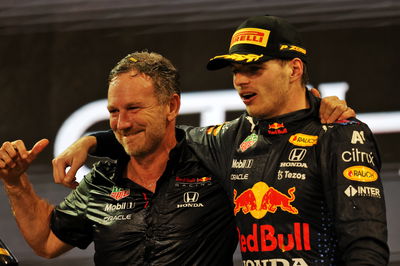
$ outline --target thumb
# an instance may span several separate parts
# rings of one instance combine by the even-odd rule
[[[313,95],[319,98],[321,98],[320,92],[315,88],[313,88],[310,90]]]
[[[49,140],[45,139],[42,139],[38,141],[29,152],[29,157],[33,160],[40,154],[49,143]]]

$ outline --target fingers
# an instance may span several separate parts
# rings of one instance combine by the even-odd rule
[[[0,149],[0,177],[5,183],[10,184],[17,184],[21,175],[25,172],[31,163],[36,157],[43,149],[48,144],[48,140],[42,141],[44,140],[39,141],[36,146],[31,151],[27,151],[24,142],[20,140],[15,141],[11,142],[8,141],[3,143]]]
[[[355,112],[352,108],[348,107],[346,111],[342,113],[342,115],[337,119],[341,120],[350,119],[348,118],[356,117],[356,113]]]
[[[8,141],[3,143],[2,147],[0,149],[0,167],[3,168],[9,167],[10,168],[14,168],[18,159],[25,159],[28,155],[28,153],[23,142],[21,140],[17,140],[17,141],[10,142]]]
[[[321,123],[332,123],[339,119],[342,115],[348,108],[346,103],[344,100],[340,100],[338,97],[334,96],[330,96],[322,99],[320,109],[320,113]]]
[[[319,98],[321,98],[320,92],[315,88],[311,88],[310,92],[315,96]]]
[[[61,184],[72,189],[75,189],[79,184],[76,180],[76,174],[79,169],[82,165],[83,164],[79,163],[71,157],[64,156],[63,154],[52,160],[53,168],[53,174],[54,182],[58,184]]]
[[[55,183],[58,184],[62,184],[63,179],[64,180],[66,173],[65,171],[66,169],[69,165],[66,160],[61,159],[63,158],[57,157],[52,160],[53,170],[53,178]]]
[[[49,140],[45,139],[42,139],[38,141],[29,152],[29,158],[32,160],[34,160],[44,149],[49,143]]]

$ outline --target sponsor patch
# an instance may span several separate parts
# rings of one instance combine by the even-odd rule
[[[241,160],[233,159],[232,164],[232,168],[244,169],[245,168],[252,168],[254,161],[254,159],[245,159]]]
[[[248,234],[244,234],[238,228],[239,237],[240,241],[239,242],[240,248],[242,252],[266,252],[278,250],[282,251],[282,252],[294,250],[311,250],[310,227],[308,223],[304,223],[294,222],[290,229],[289,227],[285,228],[284,232],[280,232],[278,228],[273,225],[267,224],[258,224],[254,223],[252,227],[252,232]],[[281,259],[278,264],[243,264],[246,265],[262,266],[261,265],[287,266],[290,264],[283,264]],[[274,258],[269,260],[265,260],[271,262],[276,261]],[[306,264],[293,264],[296,265],[308,265]]]
[[[303,258],[293,258],[289,260],[281,258],[276,258],[272,259],[252,260],[243,260],[242,263],[243,266],[256,266],[260,265],[265,266],[275,266],[279,265],[286,266],[307,266],[309,265],[305,262]]]
[[[293,149],[292,149],[288,157],[289,161],[302,161],[304,158],[307,152],[307,150],[302,148],[295,148]]]
[[[186,177],[182,177],[176,176],[176,180],[175,185],[177,187],[194,187],[210,185],[212,184],[212,177],[201,177],[195,178],[189,177],[191,178]]]
[[[11,256],[11,255],[6,249],[0,248],[0,254],[3,255]]]
[[[308,146],[312,146],[317,144],[318,136],[308,135],[300,133],[296,133],[298,134],[293,135],[289,138],[289,142],[296,146],[306,147]]]
[[[230,179],[231,180],[248,180],[248,178],[249,174],[245,173],[247,174],[240,173],[242,174],[231,174]]]
[[[281,168],[288,167],[293,167],[308,168],[308,165],[306,163],[302,162],[281,162],[280,165]]]
[[[212,126],[208,128],[207,129],[207,134],[209,135],[211,134],[215,136],[219,133],[223,125],[224,124],[220,124],[222,125]]]
[[[114,198],[116,200],[120,200],[124,198],[129,196],[130,194],[130,189],[126,189],[117,187],[118,186],[113,186],[112,191],[110,194],[110,197]]]
[[[276,123],[270,124],[268,126],[268,134],[275,135],[281,134],[285,134],[289,132],[288,131],[286,127],[285,127],[283,123],[278,123],[274,122]]]
[[[289,45],[283,44],[284,45],[280,45],[280,50],[283,51],[294,51],[304,54],[306,54],[306,49],[303,48],[298,46],[293,45]]]
[[[284,179],[295,179],[304,180],[306,179],[306,175],[305,173],[301,173],[293,172],[285,170],[278,170],[277,177],[278,181],[279,180],[286,178]]]
[[[374,160],[374,156],[372,152],[369,152],[369,153],[361,151],[357,148],[352,148],[351,151],[344,151],[341,156],[343,161],[346,162],[363,162],[368,163],[374,166],[375,166]]]
[[[183,199],[184,203],[182,204],[177,204],[177,208],[193,208],[204,207],[204,205],[203,204],[198,202],[200,194],[197,192],[194,191],[184,192]]]
[[[343,192],[349,197],[353,197],[357,196],[366,197],[381,198],[381,196],[380,189],[374,187],[360,186],[355,187],[351,185]]]
[[[377,180],[378,178],[378,174],[372,169],[368,167],[364,166],[353,166],[344,170],[343,173],[344,177],[350,180],[362,182],[372,182]]]
[[[112,221],[116,221],[131,220],[132,218],[132,214],[126,214],[128,215],[121,214],[119,215],[111,216],[107,216],[103,218],[104,221],[108,221],[108,222]]]
[[[358,144],[356,143],[364,144],[365,139],[364,134],[364,132],[362,131],[353,131],[351,142],[353,144]]]
[[[289,188],[287,192],[289,196],[288,196],[274,188],[269,186],[263,182],[258,182],[251,188],[247,189],[237,196],[237,192],[235,188],[233,191],[233,200],[235,205],[234,209],[234,213],[235,217],[241,210],[245,214],[250,213],[254,218],[258,219],[262,219],[268,212],[273,213],[277,211],[279,206],[281,211],[285,211],[294,214],[298,214],[298,210],[291,204],[295,199],[294,191],[295,193],[296,188],[294,187]]]
[[[235,45],[240,44],[250,44],[259,46],[266,47],[268,42],[270,31],[268,30],[256,28],[243,28],[238,30],[233,34],[230,45],[230,48]]]
[[[135,202],[125,202],[119,203],[119,202],[116,204],[106,204],[104,211],[109,212],[121,210],[132,209],[135,207]]]
[[[242,153],[243,152],[245,151],[256,143],[258,139],[258,135],[257,135],[254,133],[250,134],[252,135],[247,136],[245,140],[240,144],[239,149]]]

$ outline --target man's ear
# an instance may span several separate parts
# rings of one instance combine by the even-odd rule
[[[175,95],[174,93],[170,99],[169,104],[169,111],[167,116],[167,120],[169,121],[173,121],[178,116],[180,108],[180,97],[179,95],[175,93]]]
[[[290,81],[293,82],[300,80],[301,81],[303,73],[304,64],[301,59],[297,58],[295,58],[290,61],[290,66],[292,71],[290,77]]]

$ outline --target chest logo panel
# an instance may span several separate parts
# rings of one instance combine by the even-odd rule
[[[114,198],[116,200],[120,200],[124,198],[129,196],[130,194],[130,189],[126,189],[115,186],[113,186],[112,191],[110,194],[110,197]]]
[[[353,166],[348,168],[343,171],[343,174],[347,179],[355,181],[364,182],[372,182],[377,180],[378,176],[377,172],[370,168],[365,166]]]
[[[306,147],[309,146],[313,146],[317,144],[318,136],[309,135],[300,133],[298,133],[293,135],[289,138],[289,142],[296,146]]]
[[[298,210],[291,204],[295,199],[295,195],[294,195],[296,188],[294,187],[288,188],[287,195],[270,186],[263,182],[259,182],[255,184],[254,183],[253,187],[244,191],[239,195],[237,197],[237,192],[234,188],[233,194],[234,208],[234,213],[235,217],[241,210],[245,214],[250,213],[254,218],[258,219],[262,219],[268,212],[274,213],[278,210],[278,206],[282,210],[294,214],[298,214]]]
[[[256,143],[258,139],[258,136],[254,133],[250,134],[252,135],[247,136],[245,140],[240,144],[239,150],[242,152],[244,152],[245,151]]]

